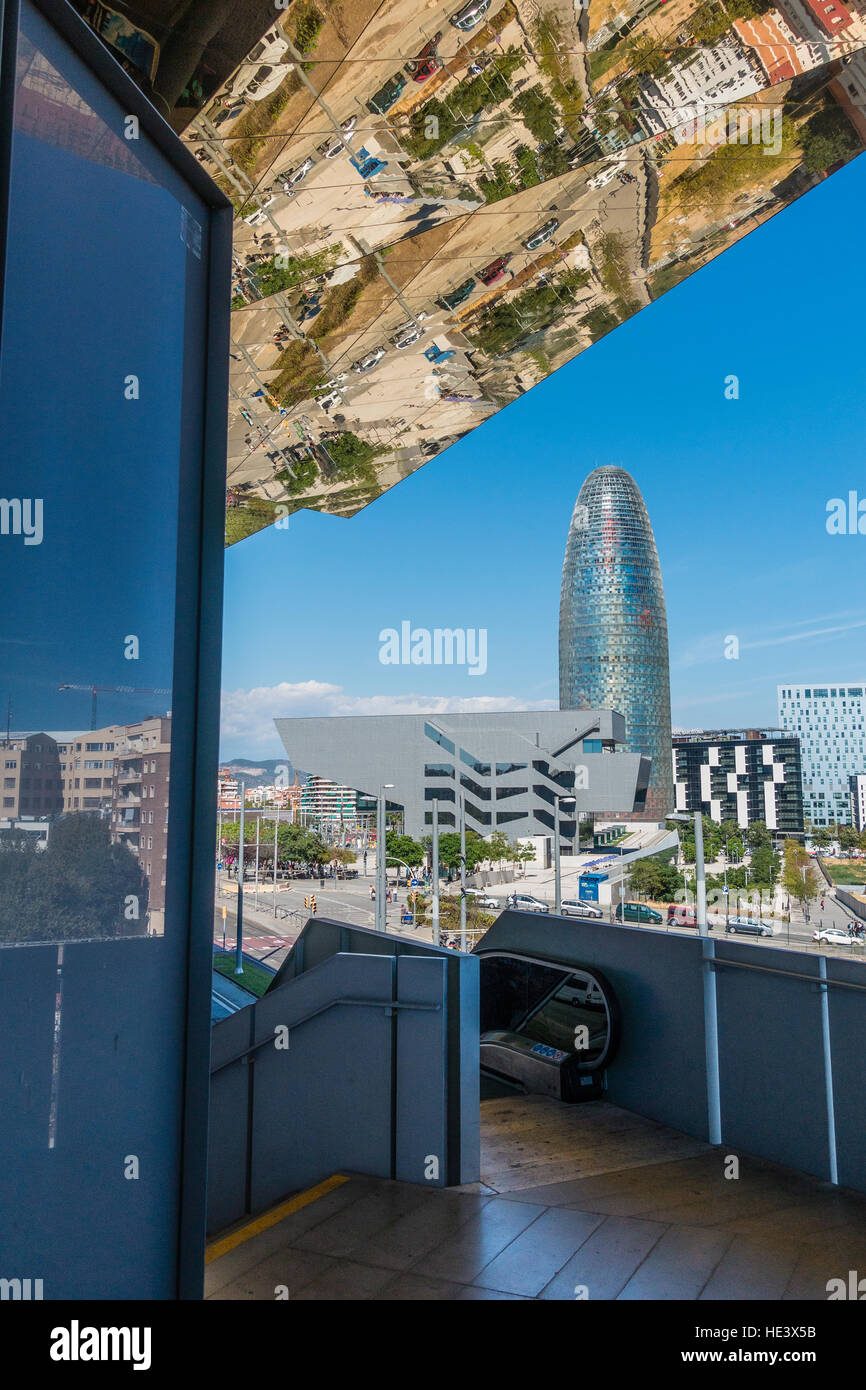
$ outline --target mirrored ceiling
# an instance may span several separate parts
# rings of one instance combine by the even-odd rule
[[[75,5],[186,141],[236,206],[225,540],[229,545],[303,507],[351,516],[855,157],[866,145],[866,0],[470,0],[460,8],[437,0],[292,0],[284,5],[252,0],[151,0],[114,8],[78,0]]]

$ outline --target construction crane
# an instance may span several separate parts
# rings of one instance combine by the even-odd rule
[[[170,689],[150,688],[143,688],[123,686],[85,685],[69,683],[64,683],[57,688],[59,692],[71,690],[72,691],[89,692],[91,696],[91,718],[90,727],[92,731],[98,727],[97,720],[97,693],[145,694],[150,695],[168,695],[172,693]]]

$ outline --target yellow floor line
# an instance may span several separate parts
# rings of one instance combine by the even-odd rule
[[[214,1242],[207,1247],[205,1257],[205,1264],[213,1262],[246,1241],[277,1224],[288,1216],[304,1208],[349,1180],[346,1176],[336,1174],[259,1217],[250,1223],[222,1239]]]

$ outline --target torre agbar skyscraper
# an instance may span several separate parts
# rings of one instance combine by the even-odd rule
[[[660,564],[649,516],[641,492],[630,475],[618,466],[603,466],[590,473],[580,490],[569,529],[562,576],[559,651],[561,709],[596,707],[617,709],[626,719],[626,749],[652,757],[652,766],[645,807],[632,818],[661,821],[674,808],[667,622]]]

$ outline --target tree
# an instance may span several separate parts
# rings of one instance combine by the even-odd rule
[[[838,161],[849,159],[860,150],[860,143],[854,130],[841,108],[833,104],[826,107],[811,117],[799,130],[798,137],[803,149],[803,165],[812,173],[821,173]]]
[[[440,862],[451,870],[458,869],[460,864],[460,835],[456,832],[447,832],[439,836],[439,854]],[[471,873],[487,856],[487,845],[477,832],[467,828],[466,835],[466,870]]]
[[[370,476],[370,466],[375,459],[385,452],[384,448],[361,439],[349,430],[339,434],[325,436],[321,441],[323,447],[334,464],[341,478],[362,480]]]
[[[746,833],[746,839],[749,845],[752,850],[762,846],[772,846],[772,838],[764,820],[756,820],[751,823]]]
[[[32,840],[0,840],[0,939],[10,941],[67,940],[145,934],[148,899],[148,883],[137,859],[124,844],[112,843],[108,824],[92,815],[76,814],[60,819],[50,827],[47,846],[39,851]]]
[[[410,836],[389,831],[386,834],[386,854],[396,860],[401,860],[410,867],[414,868],[419,866],[423,863],[425,856],[425,846]]]
[[[525,865],[536,860],[536,851],[534,846],[530,844],[521,845],[515,841],[513,852],[515,862]]]
[[[333,851],[317,833],[300,824],[280,822],[277,839],[279,858],[283,862],[302,863],[317,866],[331,861]],[[259,850],[260,859],[273,856],[274,842],[274,821],[262,819],[260,823]],[[229,849],[234,849],[236,858],[239,841],[239,821],[222,824],[222,845]],[[245,827],[244,863],[255,861],[255,830],[252,820],[248,818]]]
[[[778,876],[779,868],[779,855],[767,846],[760,846],[752,852],[749,880],[756,886],[772,888]]]
[[[522,92],[512,103],[512,109],[517,112],[526,126],[540,143],[550,143],[555,139],[560,121],[558,108],[539,83]]]
[[[492,864],[498,864],[509,859],[511,852],[511,844],[507,837],[502,830],[496,829],[486,842],[487,848],[487,859]]]
[[[791,839],[785,839],[783,847],[784,859],[782,873],[783,884],[789,896],[800,899],[805,910],[806,904],[818,896],[820,887],[814,867],[809,856],[799,843]]]
[[[682,889],[684,880],[682,875],[666,858],[649,857],[636,861],[630,866],[629,877],[631,891],[657,901],[670,901],[675,900],[677,892]]]

